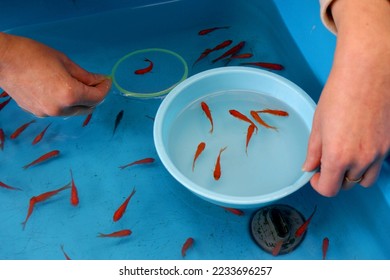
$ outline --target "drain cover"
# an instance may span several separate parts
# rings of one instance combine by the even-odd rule
[[[278,254],[285,254],[294,250],[302,241],[305,235],[305,234],[296,238],[295,231],[306,221],[303,215],[295,209],[290,206],[281,204],[277,204],[264,207],[258,210],[253,216],[251,223],[251,232],[253,237],[256,242],[262,249],[271,254],[278,243],[282,242],[282,246]]]

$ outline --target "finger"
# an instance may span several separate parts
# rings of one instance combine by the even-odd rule
[[[312,186],[316,191],[324,196],[331,197],[337,195],[344,181],[345,167],[335,164],[329,164],[326,162],[321,164],[321,169],[316,184]],[[313,179],[314,181],[317,179]]]
[[[319,134],[319,130],[314,127],[310,135],[308,145],[306,158],[302,168],[303,171],[311,171],[319,167],[320,165],[322,153],[322,144],[321,139]]]
[[[363,176],[363,178],[361,182],[359,184],[364,187],[368,187],[372,186],[377,179],[380,173],[383,162],[383,160],[377,160],[367,169]]]
[[[105,80],[107,79],[107,77],[103,75],[89,72],[84,69],[72,61],[68,59],[65,61],[65,65],[71,76],[73,77],[82,83],[89,86],[94,86],[99,84]]]
[[[357,168],[350,170],[345,173],[344,180],[342,185],[342,189],[346,190],[350,189],[361,182],[365,173],[367,169],[368,168],[364,168],[356,169]]]
[[[108,78],[93,86],[89,86],[79,82],[77,82],[75,90],[76,94],[76,97],[73,103],[68,105],[75,106],[80,106],[95,107],[101,103],[104,99],[108,92],[111,86],[111,79]]]

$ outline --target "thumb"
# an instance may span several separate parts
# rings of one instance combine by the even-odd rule
[[[88,86],[95,86],[103,82],[103,81],[108,79],[108,77],[104,75],[89,72],[84,69],[72,61],[70,60],[66,62],[67,71],[68,70],[70,75],[77,80],[82,83]]]
[[[318,129],[313,124],[313,128],[310,135],[308,145],[306,158],[304,164],[303,162],[302,170],[306,172],[311,171],[312,171],[320,166],[322,153],[322,144],[321,137],[319,129]]]

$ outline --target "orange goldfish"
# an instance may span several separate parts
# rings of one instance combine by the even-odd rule
[[[267,109],[263,109],[265,110],[259,110],[255,112],[258,113],[266,113],[278,116],[289,116],[289,113],[285,111],[281,110]]]
[[[242,41],[224,53],[220,56],[213,60],[211,61],[214,63],[222,59],[227,57],[236,55],[245,45],[245,41]]]
[[[130,200],[135,193],[136,191],[134,187],[133,190],[129,196],[127,198],[115,212],[113,216],[113,220],[114,222],[118,221],[122,217],[126,210],[128,204]]]
[[[257,129],[257,127],[253,121],[248,118],[248,117],[236,110],[232,109],[233,110],[229,110],[229,113],[233,116],[239,119],[247,122],[254,126],[257,132],[258,127]]]
[[[48,128],[50,127],[51,123],[47,125],[45,129],[40,132],[34,139],[32,143],[32,145],[34,145],[41,141]]]
[[[132,234],[132,231],[129,229],[124,229],[122,230],[107,234],[101,233],[98,234],[98,237],[123,237],[128,236]]]
[[[194,66],[194,65],[204,58],[210,54],[213,50],[209,48],[205,49],[193,64],[193,68]]]
[[[322,259],[325,260],[326,258],[327,253],[329,246],[329,240],[326,236],[323,240],[322,245]]]
[[[203,101],[201,103],[201,107],[204,112],[209,120],[211,125],[210,132],[211,134],[213,131],[213,120],[210,109],[209,108],[207,104]]]
[[[194,156],[192,167],[192,171],[194,171],[195,165],[195,163],[200,154],[203,152],[206,146],[206,143],[204,142],[200,142],[197,147],[197,149]]]
[[[70,199],[71,203],[73,206],[77,206],[79,203],[78,191],[74,181],[72,170],[70,170],[71,178],[71,197]]]
[[[143,164],[153,163],[155,160],[154,158],[148,157],[149,158],[145,158],[143,159],[137,160],[128,164],[120,166],[119,168],[124,169],[124,168],[132,166],[132,165]]]
[[[15,187],[10,186],[0,181],[0,187],[1,187],[11,190],[17,190],[21,191],[22,189]]]
[[[152,61],[147,58],[144,59],[145,62],[149,62],[149,65],[145,68],[139,69],[134,71],[134,73],[138,75],[142,75],[147,73],[151,71],[152,70],[154,65]]]
[[[187,250],[192,246],[193,246],[194,242],[194,239],[191,237],[189,237],[189,239],[188,237],[182,246],[181,253],[183,258],[184,256],[185,258]]]
[[[58,150],[53,150],[41,156],[35,160],[28,164],[23,167],[25,169],[26,169],[34,165],[41,163],[59,155],[60,153],[60,151]]]
[[[285,241],[281,240],[277,242],[276,243],[274,249],[272,251],[272,255],[275,256],[279,255],[280,252],[282,248],[282,246],[284,242]]]
[[[221,207],[227,211],[229,211],[229,212],[239,216],[243,216],[244,214],[244,212],[242,210],[234,208],[226,207]]]
[[[31,121],[24,124],[18,128],[12,133],[10,137],[11,139],[15,139],[29,126],[33,123],[35,122],[35,120],[31,120]]]
[[[0,98],[8,97],[9,96],[7,92],[3,91],[0,95]]]
[[[253,111],[250,111],[251,116],[260,124],[264,126],[265,127],[277,130],[277,128],[273,126],[268,125],[259,115],[257,112],[252,110]]]
[[[221,167],[220,160],[222,152],[226,150],[227,147],[225,147],[220,149],[219,154],[216,161],[214,172],[214,178],[215,180],[219,180],[221,176]]]
[[[306,231],[310,222],[316,211],[317,207],[316,205],[312,213],[306,221],[296,230],[295,235],[297,237],[299,237],[303,235]]]
[[[247,149],[251,138],[254,132],[256,127],[252,124],[251,123],[248,127],[247,133],[246,144],[246,152],[247,154]]]

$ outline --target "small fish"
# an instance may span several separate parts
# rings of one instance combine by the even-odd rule
[[[230,45],[231,45],[233,41],[231,40],[226,40],[224,41],[213,48],[212,47],[211,51],[215,51],[225,48]]]
[[[232,109],[233,110],[229,110],[229,113],[233,116],[239,119],[247,122],[254,126],[257,132],[258,127],[257,129],[257,127],[253,121],[251,120],[246,116],[240,112],[236,110]]]
[[[71,203],[73,206],[77,206],[79,203],[78,191],[74,181],[72,170],[70,170],[71,178],[71,197],[70,199]]]
[[[274,250],[273,248],[272,253],[272,255],[275,256],[279,255],[280,252],[282,248],[282,246],[284,242],[285,241],[281,240],[279,241],[275,244]]]
[[[41,163],[59,155],[60,153],[60,151],[58,150],[53,150],[41,156],[35,160],[28,164],[22,167],[25,169],[26,169],[34,165]]]
[[[265,110],[259,110],[255,112],[258,113],[266,113],[278,116],[289,116],[289,113],[285,111],[281,110],[267,109],[263,109]]]
[[[253,57],[253,54],[251,53],[244,53],[240,54],[237,54],[229,57],[228,59],[232,60],[235,59],[245,59]]]
[[[0,181],[0,187],[1,187],[11,190],[17,190],[21,191],[22,189],[15,187],[10,186]]]
[[[24,124],[18,128],[11,134],[10,138],[12,139],[16,139],[27,127],[31,125],[31,124],[36,122],[35,120],[31,120],[31,121]]]
[[[34,139],[32,143],[32,145],[34,145],[41,141],[48,128],[50,127],[51,123],[47,125],[44,130],[41,131]]]
[[[91,119],[92,115],[92,113],[89,113],[85,119],[82,125],[82,127],[83,127],[87,126]]]
[[[208,56],[213,50],[209,48],[205,49],[193,64],[193,66],[201,60]]]
[[[4,148],[5,138],[5,134],[2,128],[0,128],[0,149],[3,150]]]
[[[208,132],[212,133],[213,131],[213,119],[211,113],[211,112],[208,105],[203,101],[201,103],[201,107],[204,112],[209,120],[211,125],[210,131]]]
[[[245,45],[245,41],[242,41],[224,53],[220,56],[213,60],[211,61],[214,63],[222,59],[227,57],[236,55]]]
[[[241,63],[241,65],[246,65],[255,66],[268,69],[275,70],[283,70],[284,68],[284,66],[280,64],[264,62],[243,62],[245,63]]]
[[[42,202],[57,194],[62,191],[70,188],[70,185],[69,184],[65,185],[65,186],[55,190],[46,192],[41,194],[37,196],[34,196],[30,198],[28,212],[24,222],[22,222],[23,229],[24,229],[26,224],[32,213],[36,204],[40,202]]]
[[[219,180],[221,176],[221,167],[220,160],[222,152],[226,150],[227,147],[223,147],[225,148],[220,149],[216,162],[215,166],[214,173],[213,172],[214,178],[215,180]]]
[[[115,121],[113,132],[113,136],[114,135],[116,130],[122,119],[123,118],[124,110],[121,110],[117,115]]]
[[[203,152],[206,146],[206,143],[204,142],[200,142],[197,147],[197,149],[194,156],[192,167],[192,171],[194,171],[195,165],[195,163],[200,154]]]
[[[134,71],[134,73],[138,75],[142,75],[147,73],[151,71],[152,70],[154,65],[152,61],[146,58],[144,60],[145,62],[149,62],[149,65],[145,68],[139,69]]]
[[[119,167],[119,168],[123,169],[127,167],[129,167],[133,165],[144,164],[152,163],[156,160],[153,158],[149,157],[147,158],[141,159]]]
[[[329,240],[326,236],[323,240],[322,245],[322,259],[325,260],[326,258],[327,253],[329,246]]]
[[[244,214],[244,212],[242,210],[234,208],[226,207],[221,207],[224,209],[229,212],[239,216],[243,216]]]
[[[61,247],[61,250],[64,255],[66,260],[71,260],[71,259],[67,254],[64,249],[64,246],[63,245],[59,246]]]
[[[303,235],[306,231],[310,222],[316,211],[317,207],[316,205],[312,213],[306,221],[296,230],[295,235],[297,237],[299,237]]]
[[[1,103],[0,104],[0,111],[10,102],[12,98],[10,96],[8,99]]]
[[[252,124],[251,123],[248,127],[247,131],[246,144],[246,152],[247,154],[247,149],[251,138],[254,132],[256,127]]]
[[[121,237],[130,236],[132,233],[133,232],[129,229],[124,229],[122,230],[107,234],[101,233],[98,234],[98,237]]]
[[[191,237],[189,237],[189,239],[188,237],[182,246],[181,251],[182,257],[185,257],[188,249],[193,246],[194,242],[194,239]]]
[[[131,193],[126,199],[115,212],[113,216],[113,221],[116,222],[122,217],[126,210],[128,204],[130,200],[135,193],[136,192],[135,187],[134,187]]]
[[[198,35],[203,36],[208,34],[216,30],[223,29],[227,29],[231,27],[229,26],[224,26],[220,27],[216,27],[200,30],[198,33]]]
[[[0,98],[8,97],[9,96],[7,92],[3,91],[0,95]]]
[[[268,125],[259,115],[257,112],[252,110],[253,111],[250,111],[251,116],[260,124],[267,128],[271,128],[272,129],[277,130],[277,128],[273,126]]]

